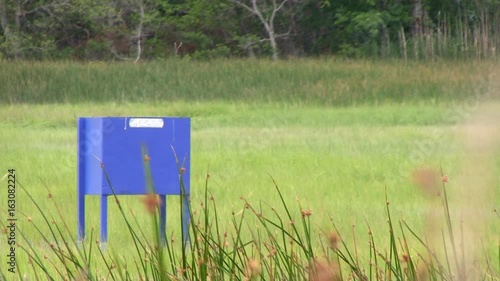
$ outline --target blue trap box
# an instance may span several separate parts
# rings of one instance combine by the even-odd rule
[[[144,195],[153,193],[150,187],[154,187],[154,193],[160,197],[160,234],[164,239],[166,224],[166,195],[179,195],[184,197],[183,224],[182,236],[185,242],[189,223],[190,169],[190,118],[154,117],[83,117],[78,119],[77,137],[78,163],[77,179],[78,191],[78,238],[80,242],[85,236],[85,195],[96,195],[101,196],[101,243],[107,243],[107,197],[111,195]]]

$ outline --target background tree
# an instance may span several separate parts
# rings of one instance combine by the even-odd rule
[[[283,36],[283,34],[277,35],[275,29],[275,22],[276,16],[278,12],[283,9],[288,0],[281,0],[280,2],[276,2],[276,0],[270,0],[269,2],[265,0],[250,0],[250,3],[246,3],[241,0],[230,0],[234,3],[242,7],[249,12],[257,17],[264,28],[267,34],[270,45],[272,49],[272,56],[273,60],[278,60],[278,49],[276,41],[276,37]]]
[[[407,59],[464,58],[489,58],[497,56],[500,49],[500,0],[470,0],[452,1],[428,0],[158,0],[0,0],[0,58],[19,59],[129,60],[134,61],[180,56],[196,59],[207,59],[219,57],[255,57],[271,55],[273,59],[290,56],[338,55],[352,57],[399,57]]]

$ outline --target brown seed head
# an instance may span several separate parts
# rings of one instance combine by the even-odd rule
[[[180,174],[184,174],[186,170],[184,167],[181,167],[180,170]]]
[[[273,258],[276,254],[276,250],[273,246],[269,251],[269,254],[266,256],[269,258]]]
[[[186,273],[186,269],[184,268],[178,268],[177,271],[179,275],[182,275],[185,271]]]
[[[408,254],[404,253],[403,255],[402,253],[401,260],[402,262],[407,263],[408,263],[410,258]]]
[[[149,162],[151,158],[146,154],[144,157],[144,162],[148,163]]]
[[[334,266],[331,264],[325,261],[319,261],[315,260],[309,273],[309,280],[312,281],[334,281],[341,280],[340,277],[338,270],[336,270]]]
[[[312,210],[302,210],[301,213],[302,217],[308,217],[312,215]]]
[[[425,263],[419,263],[417,269],[417,280],[429,280],[429,271],[430,271],[425,265]]]
[[[422,168],[413,172],[412,178],[415,185],[421,189],[425,194],[431,195],[435,195],[439,191],[438,187],[439,187],[440,178],[439,174],[435,169],[427,168]]]
[[[327,234],[327,238],[329,242],[329,244],[331,249],[334,250],[338,249],[339,244],[340,240],[340,238],[337,232],[330,232]]]
[[[261,267],[260,262],[254,259],[249,259],[247,263],[247,268],[246,277],[251,280],[252,279],[256,278],[260,275],[261,271]]]
[[[143,202],[144,204],[146,209],[150,214],[154,214],[157,208],[159,208],[160,204],[162,203],[160,198],[158,195],[150,193],[145,196],[144,195]]]
[[[442,177],[442,181],[443,183],[447,183],[449,179],[447,175],[443,175]]]

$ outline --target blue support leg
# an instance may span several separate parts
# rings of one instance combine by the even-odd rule
[[[80,192],[79,191],[78,198],[78,240],[81,244],[82,241],[85,237],[85,195]]]
[[[190,200],[190,196],[188,195],[183,195],[184,201],[184,213],[183,220],[182,225],[183,223],[182,236],[183,241],[187,246],[189,243],[189,233],[190,215],[189,208]]]
[[[78,150],[77,159],[78,157],[77,166],[77,190],[78,196],[77,203],[77,207],[78,235],[78,242],[82,243],[85,236],[85,195],[86,191],[85,170],[85,154],[82,150],[84,146],[82,145],[84,142],[84,135],[85,123],[82,119],[78,119],[78,128],[77,132],[78,146]]]
[[[166,207],[167,202],[166,199],[166,195],[160,195],[161,204],[160,209],[160,227],[159,231],[160,239],[162,242],[162,246],[165,246],[166,244],[166,211],[167,211]]]
[[[100,236],[101,240],[101,246],[104,246],[107,242],[107,232],[108,234],[107,227],[107,216],[108,212],[107,211],[108,208],[107,203],[108,205],[107,199],[108,195],[101,195],[101,232]]]

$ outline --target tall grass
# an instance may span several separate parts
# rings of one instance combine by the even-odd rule
[[[442,240],[439,245],[432,245],[424,234],[417,233],[403,220],[395,220],[391,215],[390,195],[386,194],[387,233],[381,235],[388,239],[385,245],[375,244],[374,235],[368,221],[369,241],[360,241],[353,237],[354,245],[348,245],[343,238],[345,234],[341,234],[333,219],[329,228],[316,230],[314,226],[314,213],[299,202],[297,206],[289,206],[284,199],[278,184],[272,180],[285,212],[281,213],[264,202],[257,204],[243,199],[240,211],[232,216],[232,228],[226,230],[220,229],[221,219],[217,213],[217,204],[210,194],[208,172],[206,178],[203,203],[200,208],[187,205],[192,221],[188,230],[189,246],[186,240],[175,241],[172,237],[150,237],[132,227],[135,217],[127,216],[116,196],[114,201],[118,206],[134,245],[125,257],[119,257],[101,249],[93,240],[93,233],[81,244],[74,240],[57,201],[53,202],[59,218],[52,217],[37,204],[23,185],[19,184],[40,212],[49,231],[49,235],[39,232],[46,246],[45,251],[32,246],[31,239],[23,235],[22,229],[18,230],[23,240],[18,247],[28,255],[30,268],[19,268],[19,278],[26,280],[319,280],[498,280],[500,273],[493,270],[491,264],[499,261],[486,259],[485,263],[471,265],[465,263],[458,252],[466,250],[455,240],[461,231],[453,228],[447,194],[448,190],[448,177],[443,174],[422,172],[415,182],[432,201],[438,199],[442,210],[444,223],[441,228]],[[145,206],[150,212],[154,234],[159,234],[159,212],[162,202],[155,200],[145,200]],[[120,259],[134,260],[136,268],[128,268]],[[368,257],[358,255],[360,247],[367,247]],[[183,171],[179,170],[179,189],[183,189]],[[300,212],[300,220],[294,221],[294,212]],[[0,272],[4,279],[9,273]],[[96,264],[102,264],[98,270]],[[246,231],[250,236],[242,234]]]
[[[458,13],[454,16],[444,13],[438,13],[433,20],[425,10],[419,18],[419,23],[411,33],[407,35],[402,27],[398,35],[399,43],[399,47],[391,47],[388,41],[382,50],[397,50],[402,58],[405,60],[411,59],[433,61],[439,59],[449,59],[451,58],[459,60],[478,59],[488,59],[493,60],[497,59],[500,48],[500,30],[499,26],[500,14],[497,7],[498,3],[494,3],[490,1],[474,1],[475,9],[467,12],[458,8]]]
[[[308,59],[273,62],[260,60],[221,60],[206,62],[191,62],[180,60],[168,60],[140,64],[114,63],[88,63],[82,64],[67,62],[0,62],[0,103],[5,104],[32,103],[123,102],[162,102],[184,101],[192,103],[210,101],[249,102],[282,102],[294,104],[327,105],[345,105],[376,104],[388,102],[448,102],[460,100],[470,96],[476,91],[482,91],[488,75],[498,69],[498,65],[488,61],[463,63],[458,62],[426,63],[417,62],[407,63],[400,61],[356,61],[332,59]]]

